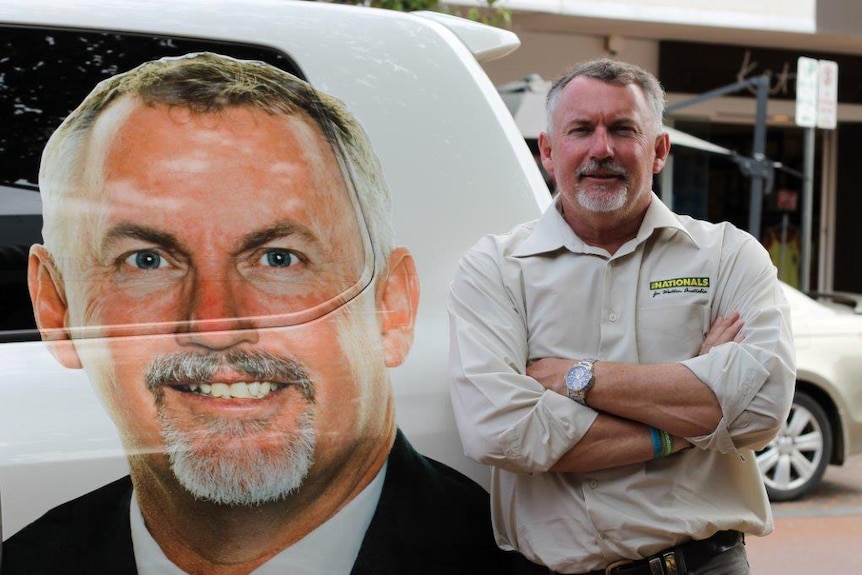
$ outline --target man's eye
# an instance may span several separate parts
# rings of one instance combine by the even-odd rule
[[[259,264],[275,268],[286,268],[298,263],[299,259],[295,254],[288,250],[284,249],[268,249],[261,257]]]
[[[126,258],[125,263],[136,268],[144,270],[153,270],[168,266],[166,260],[156,252],[152,251],[140,251],[132,254]]]

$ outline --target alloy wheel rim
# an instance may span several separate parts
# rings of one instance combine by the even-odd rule
[[[777,437],[765,448],[756,455],[757,463],[766,486],[775,490],[788,491],[802,487],[815,475],[823,457],[823,431],[813,413],[804,407],[794,404],[787,419],[783,424]]]

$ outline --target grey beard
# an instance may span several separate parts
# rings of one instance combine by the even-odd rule
[[[284,499],[299,490],[312,465],[316,441],[311,414],[307,412],[302,415],[300,427],[288,437],[279,432],[280,437],[276,438],[277,446],[267,449],[258,445],[260,437],[254,437],[266,426],[257,421],[218,420],[206,422],[203,429],[191,432],[178,430],[159,409],[159,420],[171,468],[179,483],[196,498],[218,504],[232,506],[255,506]],[[238,443],[238,447],[225,448],[218,445],[223,442]],[[206,449],[195,449],[197,444],[206,445]]]
[[[197,498],[218,504],[237,506],[253,506],[284,499],[300,488],[313,462],[316,440],[311,407],[315,401],[314,387],[306,371],[298,363],[263,352],[242,352],[234,350],[226,353],[178,353],[156,358],[148,367],[146,380],[148,389],[153,392],[162,436],[171,468],[179,483]],[[240,420],[199,415],[194,430],[179,429],[168,414],[164,399],[164,386],[208,382],[223,364],[236,372],[249,375],[249,381],[271,381],[295,385],[309,405],[300,418],[299,428],[289,433],[272,429],[268,420]]]
[[[601,196],[587,192],[586,190],[580,189],[576,197],[579,204],[588,211],[596,213],[605,213],[617,210],[624,206],[628,195],[628,189],[626,185],[621,185],[616,191],[603,190]]]
[[[625,205],[628,193],[627,173],[625,168],[616,164],[610,159],[598,161],[591,161],[579,167],[576,174],[579,180],[583,175],[593,172],[603,172],[619,176],[623,179],[600,188],[600,194],[590,194],[578,185],[576,197],[579,204],[588,211],[598,213],[612,212],[621,208]]]

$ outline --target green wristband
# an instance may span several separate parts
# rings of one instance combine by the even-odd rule
[[[662,445],[661,456],[664,457],[671,455],[673,452],[673,440],[672,435],[667,432],[663,430],[659,430]]]

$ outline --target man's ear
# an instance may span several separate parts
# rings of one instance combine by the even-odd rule
[[[67,304],[63,282],[50,254],[42,245],[37,244],[31,247],[28,264],[28,285],[35,318],[43,340],[52,354],[64,368],[78,369],[83,367],[67,330]]]
[[[548,173],[553,176],[554,174],[554,168],[551,155],[552,151],[549,135],[545,132],[540,132],[538,140],[538,146],[540,154],[540,158],[542,165]]]
[[[668,134],[664,132],[657,137],[655,144],[655,156],[653,170],[653,174],[657,174],[664,168],[670,149],[670,139]]]
[[[384,349],[385,363],[387,367],[396,367],[404,361],[413,343],[415,322],[418,308],[420,285],[413,257],[406,248],[400,247],[392,251],[389,257],[384,277],[380,279],[377,290],[376,303]]]

